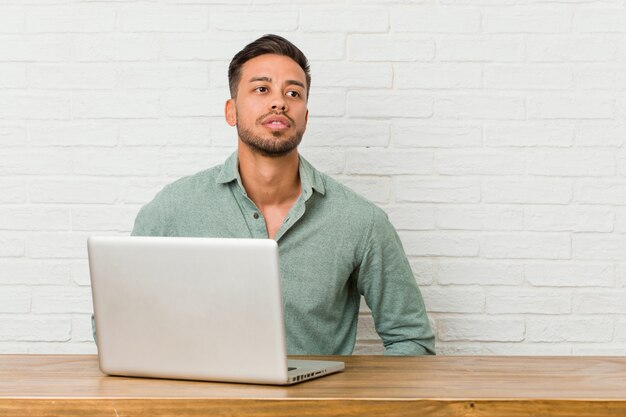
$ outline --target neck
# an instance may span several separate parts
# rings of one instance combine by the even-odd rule
[[[299,173],[299,159],[297,149],[285,155],[278,157],[267,157],[254,152],[246,145],[239,141],[238,151],[239,165],[239,171],[244,188],[250,199],[260,208],[285,204],[294,200],[300,195],[301,187]]]

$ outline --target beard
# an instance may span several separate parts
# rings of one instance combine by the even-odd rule
[[[271,137],[263,137],[254,135],[251,130],[245,128],[237,124],[237,129],[238,135],[242,142],[249,146],[252,151],[266,157],[271,157],[276,158],[288,154],[298,147],[304,134],[304,129],[297,129],[294,135],[286,138],[282,132],[274,132],[270,133]],[[258,125],[269,115],[265,115],[258,118],[256,122]],[[283,113],[282,116],[288,117],[293,126],[294,121]]]

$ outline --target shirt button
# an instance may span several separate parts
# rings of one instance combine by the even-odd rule
[[[253,215],[254,219],[258,219],[259,218],[259,214],[255,212]]]

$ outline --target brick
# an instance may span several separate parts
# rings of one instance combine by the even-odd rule
[[[0,153],[0,175],[62,175],[71,173],[71,156],[69,153],[55,150],[50,150],[23,150],[7,151]]]
[[[615,216],[615,227],[613,231],[617,232],[618,233],[626,233],[626,209],[622,208],[617,208],[614,210]]]
[[[320,63],[315,65],[313,88],[324,87],[330,87],[334,88],[343,87],[388,88],[392,86],[393,73],[391,64],[385,63],[353,63],[331,62]]]
[[[30,202],[35,203],[91,203],[108,204],[116,202],[118,195],[118,186],[117,182],[109,180],[89,179],[83,179],[73,178],[71,179],[48,179],[32,180],[29,186]]]
[[[31,292],[30,288],[22,286],[18,287],[12,287],[2,286],[2,290],[0,293],[0,313],[27,313],[30,311],[31,303]]]
[[[347,58],[351,61],[376,61],[387,62],[392,61],[396,62],[409,61],[432,61],[435,55],[435,45],[433,40],[394,35],[349,35],[347,43]]]
[[[19,33],[24,31],[24,9],[20,7],[4,6],[0,6],[0,33]]]
[[[454,233],[446,232],[428,232],[400,231],[399,235],[402,241],[405,251],[408,256],[436,256],[459,257],[466,257],[477,256],[479,251],[479,240],[475,234],[458,232]]]
[[[572,88],[573,80],[572,70],[566,67],[541,64],[536,64],[532,65],[526,64],[522,65],[516,64],[505,64],[501,65],[490,65],[486,67],[484,72],[485,86],[488,89],[519,90],[564,90]]]
[[[574,74],[574,86],[579,89],[607,90],[626,89],[626,76],[624,72],[626,69],[625,65],[613,65],[609,66],[605,65],[599,65],[601,66],[596,66],[577,68]]]
[[[438,150],[435,154],[435,166],[437,174],[450,175],[520,175],[524,174],[525,168],[524,156],[516,152],[506,152],[490,150],[469,151],[443,150]]]
[[[337,32],[333,31],[326,33],[313,33],[291,32],[284,35],[293,43],[306,55],[310,62],[319,62],[325,60],[343,60],[346,56],[346,34],[342,32]],[[233,54],[225,59],[230,61]],[[256,37],[251,36],[251,41]],[[238,50],[242,48],[241,44]]]
[[[572,349],[572,355],[589,356],[623,356],[623,352],[626,351],[626,344],[623,344],[612,342],[608,343],[590,343],[589,345],[585,345],[581,343],[574,345]]]
[[[81,260],[75,261],[72,264],[71,278],[71,282],[79,286],[91,286],[90,274],[88,262],[85,258]]]
[[[524,269],[525,278],[527,282],[534,286],[563,287],[605,287],[612,286],[614,281],[614,269],[612,265],[607,263],[574,263],[570,261],[563,262],[533,262],[525,264]]]
[[[85,314],[77,317],[72,317],[72,335],[71,340],[74,342],[94,342],[93,336],[91,318],[91,314]]]
[[[621,320],[617,320],[615,327],[615,340],[618,341],[622,342],[626,342],[626,320],[622,319]]]
[[[570,180],[550,179],[517,179],[507,180],[485,180],[482,185],[482,197],[484,202],[491,203],[508,203],[531,204],[569,204],[572,199],[572,183]]]
[[[477,261],[467,260],[450,260],[446,259],[438,262],[436,270],[437,278],[437,282],[442,285],[503,285],[512,286],[522,284],[524,271],[523,265],[517,263],[481,260]]]
[[[579,180],[577,183],[576,201],[580,203],[599,204],[609,204],[626,205],[626,184],[621,180],[605,179],[595,179],[593,180]]]
[[[158,63],[160,64],[125,64],[120,70],[118,75],[119,85],[121,88],[128,89],[138,88],[145,89],[157,89],[180,88],[203,89],[208,87],[209,76],[208,75],[208,65],[201,64]]]
[[[439,61],[484,62],[519,62],[524,60],[524,42],[521,37],[483,35],[475,37],[447,37],[436,40],[436,57]]]
[[[346,158],[346,174],[394,175],[411,174],[430,174],[433,170],[433,156],[432,152],[426,151],[389,150],[367,149],[355,149],[347,153]]]
[[[122,182],[121,189],[121,199],[124,203],[137,204],[144,204],[152,200],[158,191],[159,191],[166,185],[167,181],[163,179],[142,178],[140,179],[130,179]]]
[[[121,144],[128,147],[133,146],[205,146],[211,145],[211,133],[210,124],[206,121],[197,121],[193,119],[182,121],[162,121],[138,122],[134,121],[126,123],[120,125],[119,139]]]
[[[18,63],[10,63],[0,66],[0,88],[5,89],[22,89],[27,86],[26,75],[26,65]],[[1,21],[0,26],[1,28]]]
[[[361,341],[371,341],[380,340],[375,328],[375,324],[371,314],[360,314],[358,318],[357,331],[357,339]]]
[[[38,287],[33,290],[33,303],[32,308],[34,313],[42,314],[59,313],[91,313],[93,310],[91,292],[90,288],[64,287]]]
[[[399,117],[422,118],[427,118],[433,116],[433,99],[424,95],[404,92],[390,91],[350,91],[347,96],[348,112],[350,116],[370,118],[392,118]]]
[[[533,342],[599,342],[611,340],[613,329],[613,324],[604,319],[583,319],[576,317],[570,318],[551,318],[550,320],[540,319],[527,319],[526,324],[526,340]]]
[[[231,153],[230,149],[221,149],[215,148],[213,149],[192,150],[176,149],[168,150],[164,151],[161,157],[161,169],[163,174],[170,176],[179,177],[185,175],[190,175],[214,166],[223,163]]]
[[[422,258],[410,258],[409,261],[415,278],[419,287],[423,286],[432,285],[435,280],[435,276],[434,263],[430,260],[425,260]]]
[[[622,151],[621,152],[617,154],[617,163],[618,171],[622,176],[626,175],[626,152]]]
[[[614,58],[616,49],[615,43],[609,42],[603,37],[586,37],[571,35],[566,37],[548,36],[531,36],[527,39],[526,50],[528,61],[533,62],[590,62],[594,63],[599,62],[609,61]]]
[[[8,124],[6,125],[0,125],[0,143],[2,143],[4,148],[13,146],[20,147],[26,147],[28,140],[26,127],[15,124]]]
[[[438,355],[448,356],[463,355],[481,355],[483,351],[482,344],[477,342],[473,343],[453,342],[447,342],[437,341],[436,350]]]
[[[395,180],[397,201],[410,202],[451,203],[467,203],[478,202],[480,199],[480,183],[476,180],[440,178],[414,178],[400,177]]]
[[[626,249],[626,237],[621,235],[603,234],[574,234],[572,238],[573,258],[584,260],[610,260],[619,261],[623,260]]]
[[[572,355],[572,346],[568,344],[550,343],[552,344],[540,343],[529,343],[525,342],[521,343],[500,343],[502,342],[492,343],[487,342],[482,344],[482,348],[481,355],[511,356],[568,356]]]
[[[135,217],[140,207],[114,206],[116,207],[76,207],[71,209],[72,231],[118,231],[127,233],[131,231]]]
[[[159,156],[158,151],[154,150],[135,149],[129,150],[116,148],[114,149],[80,149],[75,151],[73,157],[73,172],[80,175],[97,175],[113,177],[118,176],[139,175],[159,175]]]
[[[345,92],[332,90],[322,91],[316,90],[309,100],[308,107],[311,114],[322,117],[337,117],[345,115],[346,111],[346,96]]]
[[[318,6],[304,6],[299,8],[299,29],[305,32],[342,32],[355,33],[353,32],[366,33],[387,32],[389,27],[389,13],[387,7],[340,7]],[[341,21],[341,25],[336,24]],[[328,18],[332,15],[332,19]]]
[[[614,215],[613,210],[603,207],[572,206],[568,207],[562,207],[558,206],[550,207],[542,206],[544,207],[531,207],[525,209],[524,222],[527,230],[536,231],[561,231],[584,232],[611,232],[613,229],[613,221]]]
[[[0,341],[19,341],[32,342],[55,341],[64,342],[70,340],[71,324],[71,320],[64,318],[54,318],[30,316],[28,317],[7,317],[9,318],[0,317]]]
[[[434,112],[435,117],[445,119],[477,119],[496,120],[509,119],[516,120],[525,118],[525,98],[514,96],[494,96],[464,95],[462,96],[453,96],[437,98],[435,101]]]
[[[483,15],[482,24],[482,28],[485,33],[565,33],[571,31],[573,14],[570,8],[547,9],[535,6],[534,7],[486,9]]]
[[[26,188],[26,182],[22,180],[11,180],[4,178],[0,177],[0,203],[21,203],[26,202],[27,197]]]
[[[619,290],[612,288],[611,289],[595,290],[590,289],[578,290],[574,293],[572,302],[575,313],[584,314],[626,314],[626,290]]]
[[[481,237],[481,256],[492,259],[522,259],[526,258],[535,259],[570,259],[572,252],[572,246],[569,234],[551,233],[495,233],[493,234],[486,234]]]
[[[481,14],[479,10],[474,8],[450,8],[435,6],[399,6],[391,8],[390,18],[391,28],[394,32],[411,32],[434,33],[475,33],[479,32],[481,24]]]
[[[109,34],[87,34],[74,38],[73,51],[74,60],[77,62],[124,61],[153,61],[159,59],[159,46],[160,34],[128,34],[113,33]]]
[[[209,17],[211,29],[223,30],[239,32],[242,31],[292,31],[298,29],[298,12],[295,10],[284,10],[287,8],[282,8],[279,10],[269,10],[264,7],[260,8],[250,7],[246,9],[246,13],[242,13],[240,9],[223,9],[215,8],[211,9]]]
[[[577,146],[586,147],[605,147],[610,146],[619,147],[626,143],[626,124],[617,122],[604,121],[602,122],[583,122],[578,124],[575,135],[575,142]]]
[[[161,101],[166,115],[176,117],[219,116],[223,116],[224,106],[226,101],[230,96],[226,89],[222,90],[206,90],[198,91],[194,90],[186,92],[175,92],[163,94]]]
[[[354,191],[375,203],[388,203],[390,199],[390,195],[392,187],[391,180],[390,178],[382,177],[367,177],[361,176],[353,177],[347,176],[345,177],[337,176],[336,179]]]
[[[345,169],[346,158],[345,151],[326,148],[310,148],[301,146],[298,151],[311,163],[319,170],[329,175],[335,175],[343,173]]]
[[[479,147],[482,143],[482,132],[480,126],[471,126],[437,125],[423,124],[419,121],[398,121],[394,120],[392,126],[392,142],[395,148],[420,148],[422,147],[431,148]]]
[[[34,286],[39,285],[68,285],[71,274],[71,266],[68,262],[60,261],[39,260],[20,258],[13,259],[0,259],[0,285],[19,285],[21,284]]]
[[[445,341],[461,341],[465,340],[472,341],[509,341],[513,342],[518,341],[522,341],[524,338],[525,325],[523,320],[511,319],[475,318],[445,318],[447,319],[437,319],[438,329],[437,333],[440,340]]]
[[[43,37],[34,35],[0,35],[0,61],[22,61],[53,62],[66,61],[70,59],[71,49],[70,37],[66,35],[62,36],[47,36]]]
[[[26,252],[29,257],[34,258],[83,258],[87,256],[87,235],[85,234],[62,232],[45,232],[29,234],[26,238]]]
[[[543,289],[516,289],[514,292],[509,289],[504,290],[494,289],[488,291],[486,297],[486,312],[490,314],[541,314],[560,315],[571,313],[572,308],[571,301],[571,292],[567,290]]]
[[[106,5],[77,5],[57,6],[28,8],[25,17],[25,27],[27,32],[36,33],[51,33],[60,32],[64,33],[99,32],[111,32],[115,30],[116,10]]]
[[[71,355],[97,355],[97,347],[93,342],[87,343],[75,343],[70,341],[66,342],[50,342],[44,343],[40,342],[29,345],[27,353],[30,354],[48,354]]]
[[[588,33],[592,33],[596,32],[603,33],[622,33],[626,32],[626,11],[623,10],[623,7],[608,7],[601,9],[591,9],[587,8],[578,10],[574,19],[574,27],[577,32]]]
[[[432,206],[426,206],[411,204],[404,204],[400,205],[394,205],[383,208],[388,215],[391,222],[397,230],[433,230],[435,227],[435,223],[434,210]]]
[[[0,119],[4,118],[21,119],[68,119],[70,116],[70,98],[65,94],[55,94],[24,92],[4,94],[0,96]]]
[[[74,118],[83,119],[116,118],[154,118],[159,117],[160,111],[160,102],[159,98],[156,94],[134,93],[110,93],[84,93],[73,97],[72,109]]]
[[[527,151],[527,173],[533,175],[564,176],[582,176],[586,177],[601,176],[612,176],[615,172],[615,161],[614,152],[610,151],[598,150],[593,151],[587,150],[558,149],[560,150],[553,150]]]
[[[64,147],[83,146],[112,147],[117,145],[119,132],[118,123],[113,121],[41,121],[30,125],[28,129],[28,134],[30,145],[37,147]]]
[[[615,109],[614,99],[603,96],[597,96],[595,97],[587,95],[582,96],[562,95],[552,95],[541,97],[530,97],[527,102],[528,110],[528,117],[532,119],[611,119],[614,117]]]
[[[0,230],[68,230],[70,225],[69,210],[66,208],[13,205],[4,207],[0,206]]]
[[[202,6],[188,6],[184,5],[168,6],[158,6],[151,4],[144,5],[133,5],[122,8],[119,12],[119,18],[122,31],[127,32],[203,32],[207,30],[209,25],[209,11],[208,7]]]
[[[574,127],[562,124],[563,123],[545,122],[526,124],[516,123],[496,124],[486,124],[483,129],[484,142],[486,146],[497,147],[530,147],[539,146],[562,147],[568,147],[572,145],[574,134]]]
[[[390,129],[390,124],[386,121],[370,120],[364,120],[349,118],[336,119],[330,118],[320,118],[316,115],[310,112],[310,117],[308,122],[305,136],[303,140],[307,147],[386,147],[389,145]]]
[[[436,222],[438,229],[459,230],[522,230],[524,226],[524,212],[522,208],[514,207],[487,205],[489,206],[461,205],[456,204],[452,205],[438,205],[436,209]]]
[[[23,236],[21,236],[5,233],[3,232],[0,236],[0,257],[20,257],[24,255],[25,249],[25,242]]]
[[[480,288],[472,288],[464,287],[459,289],[453,288],[427,287],[421,289],[425,304],[429,312],[454,313],[480,313],[485,311],[485,291]]]
[[[483,87],[483,70],[481,65],[473,63],[466,64],[462,63],[458,64],[454,63],[432,63],[428,64],[394,64],[394,87],[404,89],[408,88],[429,89],[479,89]]]
[[[222,60],[229,61],[240,50],[247,44],[254,40],[253,35],[240,35],[216,33],[210,36],[194,34],[167,34],[163,36],[162,57],[168,60],[184,61],[189,60]]]

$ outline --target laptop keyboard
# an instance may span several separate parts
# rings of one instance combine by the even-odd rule
[[[291,371],[297,369],[296,367],[288,367],[288,371]]]

